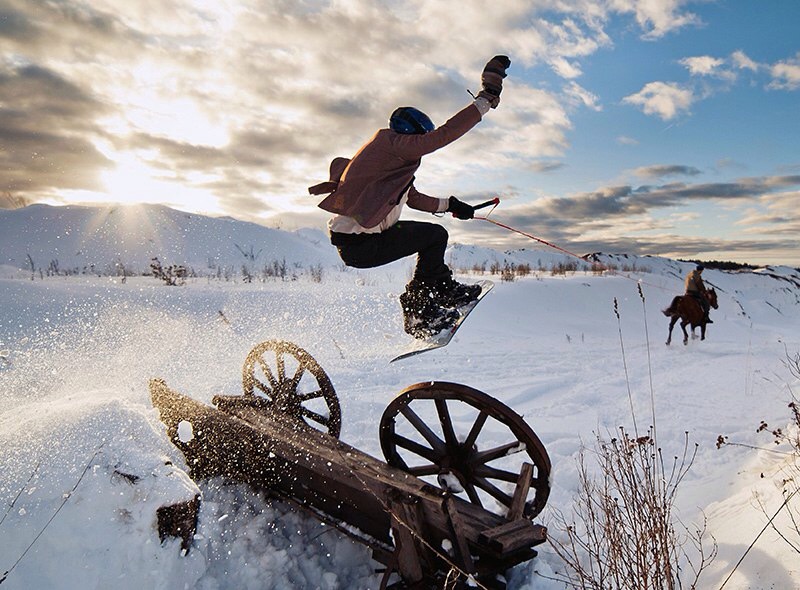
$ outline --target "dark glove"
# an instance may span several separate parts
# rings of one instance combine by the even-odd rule
[[[474,207],[457,199],[456,197],[450,195],[447,211],[452,213],[456,218],[464,220],[472,219],[474,216]]]
[[[481,80],[483,89],[477,95],[490,101],[491,108],[496,108],[499,103],[503,80],[506,76],[506,70],[511,64],[510,60],[507,56],[501,55],[496,55],[486,65],[482,73]]]

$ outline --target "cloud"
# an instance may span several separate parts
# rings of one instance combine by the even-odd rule
[[[699,76],[715,78],[732,82],[736,79],[736,73],[725,67],[726,60],[709,56],[697,56],[693,57],[689,57],[679,60],[679,63],[687,68],[692,76]]]
[[[571,62],[561,57],[556,57],[551,60],[551,66],[554,72],[561,77],[568,79],[573,79],[581,76],[583,71],[573,62]]]
[[[98,189],[97,171],[110,165],[109,160],[97,150],[91,141],[92,136],[103,136],[103,129],[93,122],[93,117],[107,107],[88,92],[52,70],[34,65],[0,66],[0,144],[13,148],[0,150],[0,166],[4,171],[0,190],[15,193],[47,194],[57,189]]]
[[[562,169],[564,166],[564,162],[552,161],[541,161],[532,163],[527,167],[531,170],[538,173],[547,173]]]
[[[741,50],[736,50],[727,59],[706,55],[686,57],[677,61],[688,70],[692,78],[701,78],[702,82],[695,82],[691,88],[672,82],[653,82],[645,86],[639,93],[628,96],[622,101],[642,107],[644,113],[657,115],[664,120],[673,119],[680,111],[687,111],[694,102],[712,97],[722,91],[730,91],[742,71],[752,75],[765,71],[769,73],[770,79],[767,89],[794,90],[800,87],[800,52],[793,58],[779,61],[771,65],[760,64],[751,59]]]
[[[771,236],[783,236],[796,239],[800,234],[800,211],[797,207],[797,203],[800,198],[800,191],[787,191],[762,196],[753,206],[748,208],[745,215],[735,224],[742,228],[743,233],[750,235]]]
[[[695,14],[683,10],[683,6],[688,3],[684,0],[610,0],[611,8],[622,13],[634,13],[637,22],[645,32],[644,37],[650,39],[660,38],[670,32],[691,25],[697,25],[701,23],[700,19]]]
[[[690,57],[679,60],[679,62],[687,68],[692,75],[716,75],[717,72],[720,66],[724,64],[724,60],[708,56],[698,56],[694,57]]]
[[[737,50],[731,54],[731,60],[737,69],[744,69],[756,72],[762,66],[750,58],[741,50]]]
[[[659,178],[669,176],[693,176],[700,175],[701,171],[695,167],[683,165],[651,165],[653,166],[640,167],[633,170],[632,173],[636,176],[644,178]]]
[[[602,111],[602,107],[599,103],[599,98],[594,94],[579,85],[575,82],[571,82],[564,87],[564,94],[573,104],[577,104],[588,108],[595,111]]]
[[[560,198],[550,197],[530,203],[507,207],[497,211],[494,216],[508,226],[522,230],[578,254],[599,251],[695,258],[699,257],[774,262],[777,255],[790,259],[800,246],[800,213],[796,206],[800,192],[784,190],[800,186],[800,175],[789,176],[751,177],[728,183],[685,184],[681,183],[635,187],[628,185],[604,187],[591,192]],[[696,222],[691,213],[678,208],[699,201],[739,204],[745,210],[738,224],[745,228],[740,234],[754,237],[729,239],[685,235],[685,227]],[[459,226],[452,226],[451,233],[454,240],[480,240],[497,248],[532,247],[530,239],[484,224],[470,225],[468,238],[461,232],[468,231]],[[750,207],[754,200],[760,203],[759,209]]]
[[[624,97],[622,102],[640,107],[645,114],[655,115],[664,120],[670,120],[683,112],[688,112],[695,99],[692,90],[682,87],[676,83],[652,82],[647,84],[637,93]]]
[[[626,136],[617,136],[616,140],[618,144],[632,146],[639,145],[639,141],[633,138]]]
[[[794,58],[777,62],[770,67],[770,72],[772,79],[769,88],[788,90],[795,90],[800,88],[800,51]]]
[[[604,223],[616,223],[613,219],[647,214],[655,210],[670,207],[676,207],[698,201],[716,200],[724,202],[735,201],[745,202],[753,198],[778,193],[787,188],[800,186],[800,175],[787,176],[757,177],[742,178],[735,182],[690,184],[684,183],[672,183],[655,186],[646,185],[637,187],[626,185],[611,186],[567,197],[553,197],[540,199],[517,210],[520,216],[541,221],[545,220],[558,226],[565,225],[578,227],[582,224],[593,224],[600,220]],[[693,174],[694,167],[663,167],[680,170],[684,173]]]
[[[478,176],[487,166],[482,147],[489,141],[501,147],[493,167],[561,156],[566,148],[572,108],[599,109],[597,97],[573,81],[560,94],[528,86],[519,78],[525,67],[550,63],[568,81],[581,75],[580,59],[612,43],[603,29],[610,14],[601,3],[570,0],[555,7],[514,0],[487,8],[481,0],[463,0],[455,11],[449,3],[425,0],[416,3],[350,2],[279,3],[244,0],[216,5],[184,1],[119,3],[112,0],[95,0],[91,3],[31,3],[24,0],[6,0],[0,22],[0,49],[6,57],[2,91],[6,98],[37,68],[53,76],[28,91],[30,97],[15,115],[4,106],[1,132],[15,142],[15,153],[3,162],[16,173],[4,186],[36,200],[66,189],[105,190],[97,176],[122,158],[139,158],[177,182],[212,188],[219,202],[255,206],[252,198],[304,202],[305,187],[326,171],[329,157],[352,154],[400,104],[416,104],[440,123],[468,102],[467,89],[477,90],[484,61],[494,53],[508,52],[514,60],[501,107],[463,140],[430,160],[431,176],[444,184],[470,165]],[[37,118],[40,109],[65,112],[63,119]],[[45,163],[26,157],[36,144],[49,161]]]

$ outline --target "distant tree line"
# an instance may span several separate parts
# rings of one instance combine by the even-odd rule
[[[740,263],[729,261],[717,261],[687,260],[679,259],[679,261],[695,264],[701,264],[708,269],[715,269],[728,271],[747,270],[754,270],[761,267],[746,263]]]
[[[103,266],[94,264],[64,267],[58,259],[51,259],[46,266],[38,264],[30,254],[26,254],[26,270],[30,271],[30,279],[87,275],[99,277],[120,277],[123,283],[131,276],[151,276],[170,286],[179,286],[185,284],[187,279],[200,277],[227,282],[241,281],[246,283],[257,282],[265,282],[269,280],[294,281],[305,275],[312,281],[319,283],[323,281],[324,269],[322,263],[313,264],[306,267],[299,263],[288,263],[285,258],[266,261],[259,266],[254,264],[260,253],[251,248],[243,249],[236,245],[247,262],[238,266],[234,264],[226,265],[218,264],[209,258],[205,269],[199,270],[190,265],[180,264],[165,264],[157,257],[152,258],[147,270],[136,271],[133,266],[125,264],[120,260]]]
[[[516,263],[505,260],[501,262],[497,261],[475,263],[470,267],[459,267],[460,271],[482,275],[487,273],[494,276],[499,276],[501,281],[512,281],[520,277],[525,277],[535,273],[541,274],[548,273],[555,276],[578,272],[591,272],[597,274],[610,270],[620,270],[624,272],[650,272],[649,268],[639,267],[634,263],[620,266],[608,264],[601,264],[595,261],[579,260],[572,260],[553,262],[546,266],[540,259],[535,266],[528,263]]]

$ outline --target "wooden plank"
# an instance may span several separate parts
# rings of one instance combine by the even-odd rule
[[[468,544],[468,532],[461,514],[455,505],[454,496],[450,496],[445,501],[445,506],[450,522],[450,526],[452,534],[451,538],[457,555],[457,564],[466,574],[474,574],[476,570]]]
[[[523,517],[523,513],[528,493],[530,489],[533,467],[532,463],[524,462],[517,483],[512,501],[509,507],[507,518],[510,521],[514,521]]]
[[[429,550],[418,540],[417,535],[423,535],[424,527],[424,518],[420,509],[419,500],[401,493],[393,493],[388,496],[389,509],[392,515],[391,524],[393,536],[395,540],[395,554],[397,569],[406,584],[412,585],[420,583],[424,580],[426,571],[430,572],[433,567],[428,556]]]
[[[500,554],[507,554],[524,548],[528,548],[543,543],[546,539],[547,528],[543,526],[537,525],[526,519],[514,520],[483,532],[479,537],[480,542]]]

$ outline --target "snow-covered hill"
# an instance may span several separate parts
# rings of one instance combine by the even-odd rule
[[[530,276],[498,283],[447,348],[391,365],[386,362],[406,346],[397,297],[407,279],[409,261],[382,271],[340,270],[333,261],[319,283],[304,275],[293,281],[230,282],[191,278],[184,287],[169,287],[151,277],[75,276],[0,278],[0,573],[9,571],[2,590],[113,588],[277,589],[376,589],[380,579],[366,549],[311,518],[225,482],[192,482],[182,455],[169,442],[147,392],[148,379],[159,377],[177,390],[208,404],[216,393],[240,394],[242,361],[257,342],[285,338],[310,352],[330,376],[342,406],[342,440],[376,457],[382,458],[377,423],[393,395],[414,383],[436,380],[462,383],[486,392],[522,414],[546,447],[553,465],[551,497],[540,519],[557,536],[551,511],[569,511],[578,485],[576,459],[595,436],[656,419],[665,457],[680,453],[685,431],[699,448],[693,467],[679,490],[677,505],[682,521],[701,523],[704,516],[721,552],[698,589],[718,589],[768,520],[759,506],[771,514],[781,506],[786,464],[775,453],[734,446],[715,447],[719,434],[747,445],[775,448],[767,432],[756,433],[760,420],[784,429],[790,417],[786,404],[800,385],[787,369],[786,358],[800,353],[800,274],[796,269],[770,268],[750,273],[706,269],[704,279],[718,290],[720,302],[706,340],[665,346],[667,322],[660,310],[680,291],[688,263],[652,257],[600,256],[599,261],[615,270],[558,274],[538,268],[536,251],[499,253],[468,246],[452,247],[453,256],[474,262],[492,255],[534,267]],[[726,590],[800,588],[797,554],[772,530],[764,533],[725,586]],[[254,232],[249,243],[236,221],[186,222],[193,239],[219,238],[226,223],[236,229],[229,240],[259,249],[255,235],[273,236],[280,255],[293,243],[306,265],[332,249],[318,232]],[[190,552],[182,556],[179,539],[159,543],[155,512],[159,506],[190,499],[198,492],[202,497],[199,527]],[[509,573],[510,590],[552,590],[563,587],[548,579],[563,566],[551,549],[542,545],[540,556]],[[41,255],[62,243],[32,222],[13,226],[48,243]],[[88,224],[54,229],[75,248]],[[211,247],[198,243],[183,246],[201,261]],[[3,227],[3,255],[12,246]]]
[[[321,231],[307,230],[287,232],[229,218],[216,218],[182,212],[160,205],[100,206],[62,206],[32,205],[21,209],[0,210],[0,266],[31,270],[31,261],[36,269],[46,272],[54,265],[58,272],[119,275],[123,269],[132,274],[147,272],[152,259],[157,257],[164,265],[183,265],[200,274],[214,274],[219,268],[232,267],[238,272],[243,264],[253,272],[276,261],[306,267],[315,264],[332,265],[339,259]]]

